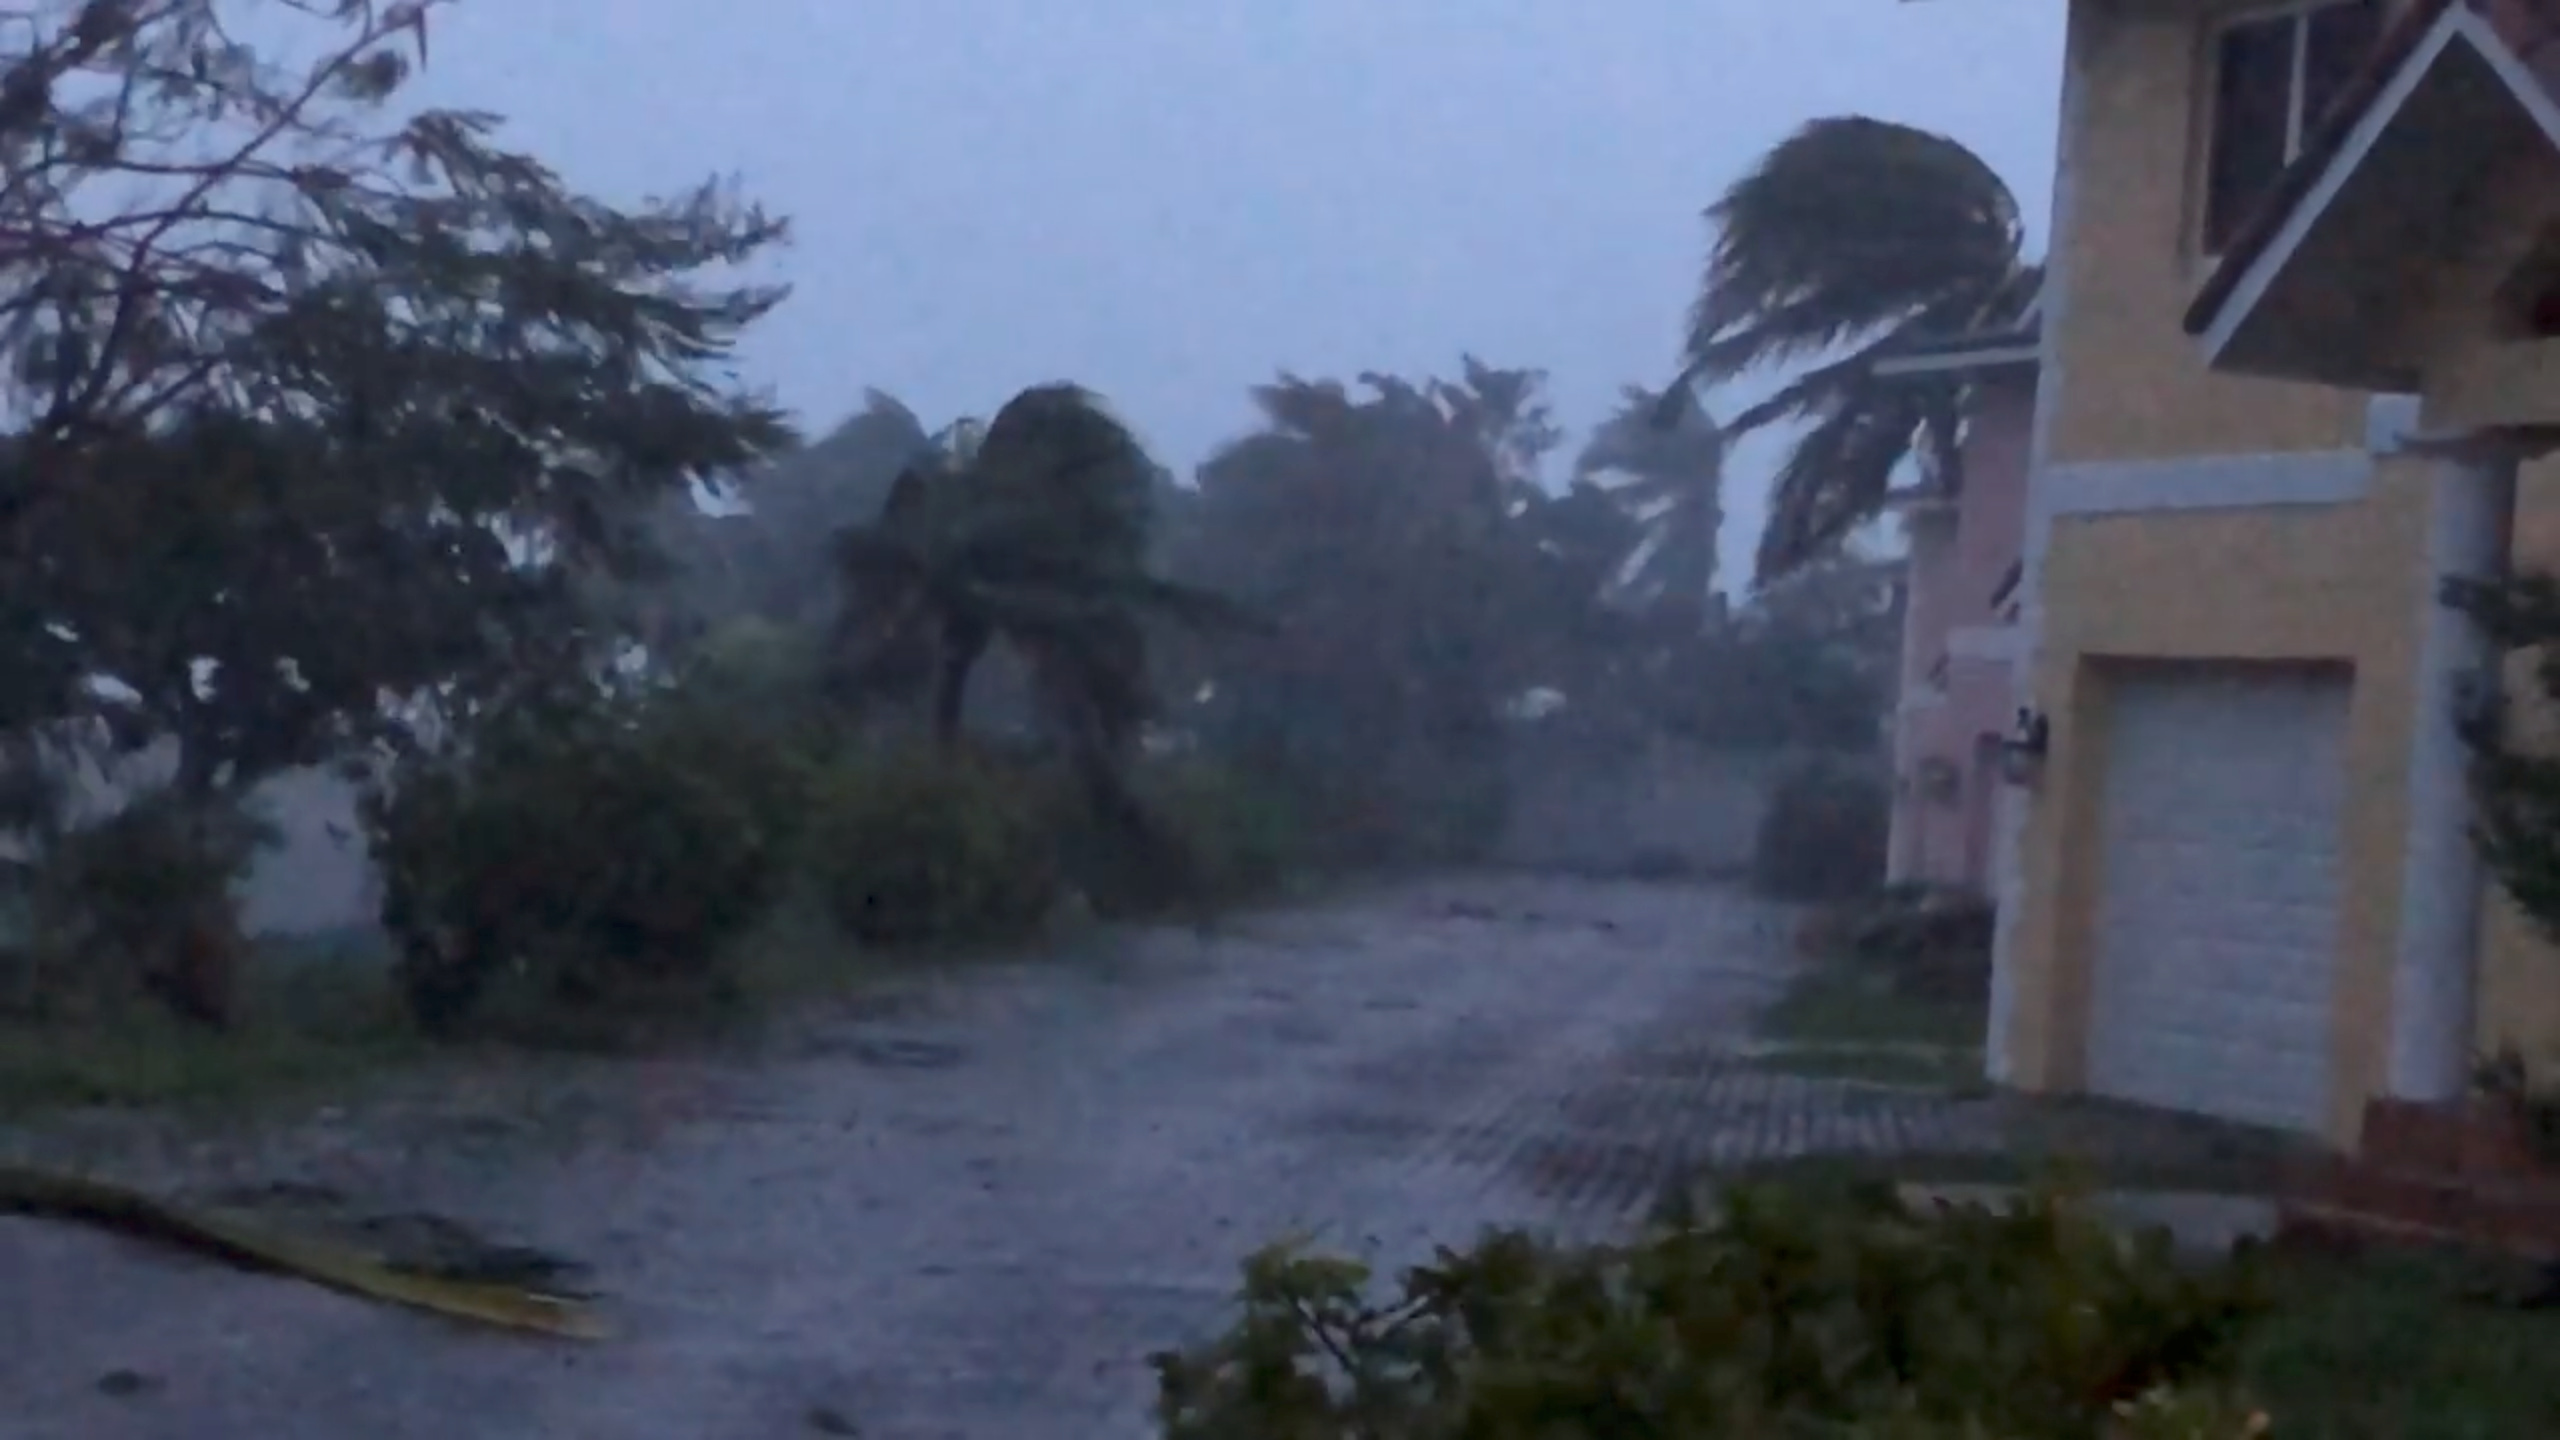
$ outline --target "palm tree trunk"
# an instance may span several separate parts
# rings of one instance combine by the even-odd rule
[[[932,702],[932,726],[936,743],[945,748],[956,747],[962,738],[966,714],[967,688],[975,667],[988,648],[990,635],[983,627],[954,627],[946,632],[937,665]]]

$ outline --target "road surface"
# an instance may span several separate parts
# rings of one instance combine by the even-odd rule
[[[1992,1142],[1987,1107],[1762,1073],[1734,1053],[1788,966],[1778,914],[1719,888],[1478,876],[1388,887],[1231,922],[1220,933],[1154,932],[1110,940],[1111,953],[992,967],[847,1003],[786,1027],[756,1052],[646,1062],[583,1060],[311,1117],[190,1164],[244,1178],[325,1183],[367,1204],[433,1209],[595,1264],[621,1336],[584,1348],[476,1332],[42,1222],[0,1219],[0,1428],[12,1440],[451,1440],[764,1440],[836,1429],[882,1440],[1148,1435],[1149,1352],[1218,1324],[1244,1253],[1292,1229],[1396,1263],[1499,1222],[1590,1232],[1625,1222],[1686,1165],[1805,1151]]]

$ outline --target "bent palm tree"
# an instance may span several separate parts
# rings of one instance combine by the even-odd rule
[[[1780,420],[1810,422],[1774,480],[1770,518],[1756,559],[1763,582],[1828,551],[1879,511],[1896,469],[1915,458],[1932,484],[1959,487],[1963,383],[1912,378],[1881,384],[1873,369],[1878,358],[1902,343],[2018,321],[2041,283],[2041,267],[2027,260],[2016,197],[1985,161],[1951,138],[1898,124],[1852,115],[1813,121],[1775,147],[1706,211],[1718,231],[1691,319],[1682,384],[1726,381],[1750,371],[1810,357],[1829,357],[1731,421],[1728,437]]]
[[[1642,538],[1615,578],[1617,589],[1642,602],[1668,597],[1703,606],[1713,587],[1722,519],[1721,492],[1727,437],[1685,385],[1659,395],[1640,386],[1626,387],[1620,409],[1597,427],[1574,464],[1577,481],[1608,474],[1621,477],[1608,493],[1644,526]]]
[[[1024,660],[1040,711],[1098,803],[1118,813],[1128,806],[1118,767],[1154,708],[1145,643],[1147,623],[1159,618],[1213,630],[1254,626],[1256,618],[1223,596],[1162,580],[1147,569],[1159,470],[1129,430],[1082,388],[1060,384],[1025,389],[981,430],[968,421],[947,431],[928,460],[899,476],[874,522],[843,532],[838,553],[848,590],[836,637],[843,678],[858,695],[928,694],[933,732],[947,746],[962,738],[969,682],[995,645],[1004,644]]]

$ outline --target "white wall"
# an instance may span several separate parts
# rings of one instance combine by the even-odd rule
[[[1613,746],[1523,742],[1513,746],[1509,816],[1498,858],[1509,864],[1580,871],[1617,872],[1638,868],[1657,858],[1674,858],[1693,873],[1733,872],[1747,866],[1771,790],[1795,757],[1783,751],[1712,749],[1658,737],[1647,745]]]
[[[307,768],[280,773],[253,789],[248,803],[276,827],[280,843],[262,852],[240,892],[244,925],[253,934],[292,935],[373,923],[377,897],[357,823],[355,785],[328,768]],[[113,810],[122,795],[165,781],[174,764],[174,747],[162,746],[132,757],[108,771],[86,763],[73,774],[73,814],[94,816]]]

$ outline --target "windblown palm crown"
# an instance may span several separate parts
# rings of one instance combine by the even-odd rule
[[[1005,642],[1027,662],[1044,715],[1069,748],[1090,756],[1119,752],[1132,740],[1151,709],[1144,636],[1146,621],[1157,617],[1210,626],[1245,624],[1250,618],[1220,596],[1163,581],[1147,571],[1157,469],[1134,436],[1087,391],[1062,383],[1028,389],[1006,404],[981,431],[967,421],[947,432],[926,460],[898,477],[874,522],[844,531],[838,550],[848,591],[837,644],[846,677],[862,693],[930,691],[935,732],[946,742],[959,738],[969,678],[993,645]]]
[[[1877,512],[1899,466],[1915,458],[1929,483],[1957,488],[1964,390],[1959,379],[1879,381],[1874,362],[1899,344],[2016,321],[2035,297],[2042,269],[2025,258],[2018,202],[1996,173],[1974,153],[1947,137],[1876,119],[1853,116],[1815,120],[1779,144],[1706,211],[1717,232],[1690,324],[1684,382],[1719,383],[1762,368],[1811,358],[1820,362],[1732,420],[1728,436],[1781,420],[1808,423],[1778,473],[1756,567],[1763,582],[1826,552]]]

